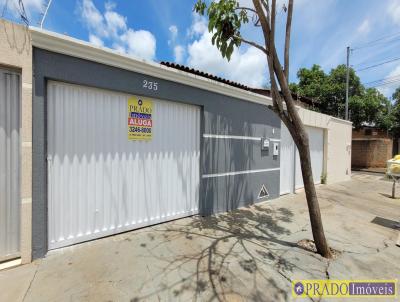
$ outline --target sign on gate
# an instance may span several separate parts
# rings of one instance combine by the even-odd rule
[[[153,105],[151,100],[146,99],[139,97],[133,96],[128,99],[128,140],[152,140],[152,127],[153,123],[152,119]]]

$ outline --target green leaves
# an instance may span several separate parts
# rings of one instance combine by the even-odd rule
[[[213,33],[212,40],[212,44],[218,48],[224,58],[230,59],[235,47],[239,47],[241,43],[240,37],[240,32],[241,26],[249,21],[246,10],[239,8],[239,2],[236,0],[213,0],[208,6],[204,0],[198,0],[194,7],[194,10],[201,15],[207,15],[209,20],[208,25],[208,30]]]
[[[331,70],[328,74],[323,71],[319,65],[313,65],[310,69],[304,68],[299,69],[297,75],[299,79],[299,82],[296,88],[296,93],[300,95],[310,97],[319,102],[318,106],[321,112],[342,118],[344,117],[345,106],[346,72],[346,65],[339,65],[335,68]],[[361,84],[360,80],[352,68],[350,71],[350,96],[360,95],[364,88]]]
[[[400,87],[398,87],[395,91],[392,96],[392,98],[398,106],[399,104],[400,106]]]
[[[206,5],[205,1],[198,0],[194,7],[194,10],[199,13],[199,14],[204,15],[205,10],[207,6]]]
[[[300,95],[310,97],[318,101],[318,107],[321,112],[341,118],[344,118],[345,104],[346,80],[346,65],[339,65],[326,74],[319,65],[313,65],[310,69],[304,68],[299,69],[297,75],[299,79],[299,83],[290,85],[292,91]],[[390,101],[377,90],[373,88],[366,89],[361,83],[359,78],[353,69],[350,69],[349,78],[349,102],[350,118],[356,128],[365,123],[373,124],[385,129],[389,129],[393,128],[393,114],[389,114]],[[400,100],[400,88],[398,94]]]

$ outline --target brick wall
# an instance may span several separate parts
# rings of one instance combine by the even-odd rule
[[[375,128],[362,128],[360,129],[353,129],[352,134],[353,139],[356,138],[374,139],[377,138],[390,138],[386,130],[379,129]]]
[[[386,167],[386,161],[392,157],[392,153],[393,143],[391,139],[385,138],[363,139],[352,139],[352,167],[363,168],[382,167]]]

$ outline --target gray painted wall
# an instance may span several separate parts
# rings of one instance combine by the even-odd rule
[[[264,106],[204,90],[85,60],[34,48],[33,56],[34,74],[33,121],[33,187],[32,232],[33,258],[43,257],[47,251],[47,169],[46,158],[47,154],[46,107],[46,80],[55,80],[155,98],[198,105],[202,107],[202,132],[209,134],[280,138],[280,120],[271,110]],[[256,201],[262,184],[267,186],[271,198],[279,197],[279,171],[272,171],[202,179],[200,186],[200,210],[202,214],[207,214],[235,209],[239,206],[247,205]],[[252,140],[203,138],[201,144],[201,174],[209,174],[280,167],[279,157],[273,157],[271,153],[261,151],[261,142]],[[158,82],[158,91],[153,91],[142,88],[143,79]]]

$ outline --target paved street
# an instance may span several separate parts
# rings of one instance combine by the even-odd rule
[[[0,301],[190,301],[280,301],[291,300],[291,279],[392,279],[400,277],[400,249],[394,245],[399,231],[393,228],[393,222],[400,220],[400,199],[394,200],[389,197],[391,193],[391,183],[383,180],[382,176],[358,173],[353,175],[352,180],[332,185],[317,187],[326,233],[331,247],[342,252],[336,260],[327,261],[318,255],[297,246],[299,240],[311,237],[309,222],[304,193],[290,195],[225,214],[205,218],[193,217],[151,227],[50,252],[46,258],[30,264],[0,272]]]

